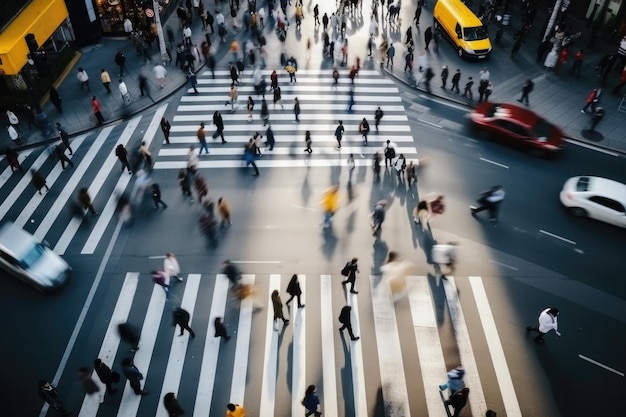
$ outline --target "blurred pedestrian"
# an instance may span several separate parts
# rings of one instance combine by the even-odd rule
[[[527,79],[522,89],[522,95],[519,100],[518,98],[517,101],[520,102],[525,102],[527,106],[528,104],[529,106],[529,96],[530,92],[532,92],[534,88],[534,84],[532,80],[531,79]]]
[[[477,201],[480,205],[478,207],[474,206],[470,206],[470,211],[473,216],[478,213],[484,210],[488,210],[490,216],[489,220],[492,222],[497,222],[497,219],[499,208],[505,197],[505,192],[503,186],[497,185],[487,190],[482,192]]]
[[[162,269],[156,269],[151,272],[153,282],[157,285],[161,286],[166,294],[166,298],[169,298],[170,276]]]
[[[598,104],[602,93],[602,89],[598,88],[594,88],[587,97],[585,106],[581,109],[581,113],[585,113],[588,107],[591,106],[592,113],[593,112],[595,112],[596,105]]]
[[[113,388],[112,384],[120,381],[120,377],[119,373],[111,370],[100,358],[94,360],[94,370],[100,380],[106,387],[106,392],[110,394],[117,392],[117,389]]]
[[[226,106],[229,102],[231,105],[231,112],[235,112],[236,108],[237,108],[238,92],[237,86],[233,83],[232,83],[230,88],[230,92],[229,94],[230,100],[226,102]]]
[[[343,325],[339,329],[340,333],[345,329],[347,329],[351,340],[356,341],[360,339],[360,337],[354,335],[351,322],[351,312],[352,306],[347,305],[342,308],[339,317],[339,322]],[[342,335],[343,337],[343,332]]]
[[[60,144],[56,146],[54,152],[57,157],[61,163],[63,171],[66,167],[66,163],[68,163],[72,168],[74,167],[74,163],[65,155],[65,146],[62,144]]]
[[[343,125],[343,121],[339,120],[337,126],[335,130],[335,136],[338,144],[337,149],[341,149],[341,143],[342,139],[345,129]]]
[[[119,86],[118,86],[123,102],[123,103],[128,104],[131,102],[131,97],[128,89],[125,82],[121,79],[119,79]]]
[[[184,411],[179,404],[174,393],[170,392],[164,395],[163,402],[164,406],[168,414],[168,417],[178,417],[183,415]]]
[[[62,143],[67,150],[69,150],[69,154],[71,155],[73,154],[73,150],[71,148],[69,140],[69,136],[66,130],[62,127],[60,123],[57,122],[56,125],[57,130],[59,134],[59,138],[61,139]]]
[[[583,49],[579,49],[576,53],[574,57],[574,62],[572,67],[569,72],[577,77],[580,77],[580,73],[581,69],[584,59],[584,53]]]
[[[81,385],[85,391],[89,395],[99,393],[100,388],[95,382],[92,377],[91,371],[86,367],[80,367],[77,372],[77,377]],[[104,402],[104,393],[99,394],[100,399],[100,403]]]
[[[268,126],[268,127],[266,131],[266,144],[269,148],[269,151],[272,151],[274,147],[275,143],[275,139],[271,126]]]
[[[160,88],[163,89],[165,84],[165,79],[167,75],[167,71],[163,65],[157,63],[157,64],[154,65],[153,71],[155,78],[156,78]]]
[[[198,154],[200,155],[202,154],[202,150],[204,149],[206,154],[209,154],[208,148],[206,140],[205,130],[205,126],[204,122],[201,122],[200,125],[199,129],[197,131],[197,138],[200,144],[200,148]]]
[[[452,81],[451,91],[455,91],[455,89],[457,94],[459,94],[460,93],[459,84],[461,76],[461,72],[458,68],[456,72],[453,76],[451,81]]]
[[[170,122],[164,117],[162,117],[160,124],[165,140],[166,144],[170,144],[169,138],[171,127]]]
[[[455,409],[452,417],[458,417],[460,414],[462,408],[467,404],[469,392],[469,388],[464,388],[451,395],[449,399],[445,401],[445,406],[451,406]]]
[[[12,172],[16,172],[14,171],[18,169],[23,173],[24,173],[24,171],[20,163],[18,158],[18,154],[11,148],[10,147],[6,147],[4,153],[6,155],[8,163],[10,167]]]
[[[81,67],[79,67],[78,70],[77,75],[77,79],[79,83],[80,89],[82,90],[86,87],[87,91],[90,91],[89,81],[89,77],[85,70]]]
[[[449,76],[449,71],[447,65],[443,65],[443,67],[440,75],[442,83],[441,88],[445,89],[447,84],[448,74]]]
[[[304,397],[301,403],[306,408],[305,417],[310,417],[313,413],[316,417],[320,417],[322,415],[320,405],[320,401],[317,395],[315,385],[309,385],[306,390]]]
[[[122,361],[122,371],[128,381],[130,386],[133,390],[136,395],[146,395],[149,393],[146,391],[141,389],[141,385],[140,381],[143,379],[143,375],[137,368],[134,364],[131,358],[124,358]]]
[[[260,112],[260,116],[263,121],[263,126],[266,126],[268,122],[269,118],[269,109],[266,102],[265,98],[262,98],[261,108]]]
[[[128,153],[126,149],[123,144],[118,144],[115,150],[115,154],[119,160],[121,162],[122,166],[121,170],[127,169],[129,174],[132,174],[132,171],[131,166],[128,160]]]
[[[155,210],[159,208],[159,204],[163,206],[164,210],[168,208],[167,204],[162,200],[162,197],[160,187],[157,183],[153,183],[151,187],[152,198],[154,203],[154,208]]]
[[[93,113],[97,120],[99,125],[101,125],[104,123],[104,119],[102,114],[101,111],[100,105],[96,98],[96,96],[92,96],[91,99],[92,109]]]
[[[228,403],[227,408],[226,417],[245,417],[246,413],[244,407],[238,404]]]
[[[126,58],[124,54],[118,49],[116,49],[116,53],[114,59],[115,64],[119,66],[119,72],[118,76],[125,76],[125,72],[126,68],[125,69]]]
[[[147,78],[144,74],[140,73],[138,77],[138,84],[140,91],[140,96],[144,96],[144,94],[147,95],[154,103],[154,100],[151,95],[150,90],[149,84],[148,83]]]
[[[180,326],[180,332],[179,336],[183,336],[185,329],[189,332],[192,338],[195,338],[195,333],[189,325],[190,317],[189,312],[185,310],[181,307],[177,307],[173,313],[173,325],[176,326],[176,325]]]
[[[359,131],[362,135],[363,141],[363,145],[367,147],[367,139],[370,129],[369,124],[366,119],[367,118],[363,118],[359,125]]]
[[[348,181],[348,186],[349,188],[352,184],[352,179],[356,164],[355,163],[354,156],[351,152],[348,157],[347,161],[348,173],[349,176]]]
[[[168,252],[164,258],[163,267],[164,271],[171,277],[175,278],[182,283],[183,279],[181,276],[180,270],[180,266],[176,257],[172,252]]]
[[[378,132],[379,128],[379,125],[384,115],[384,113],[381,108],[382,107],[378,106],[375,112],[375,127]]]
[[[153,163],[152,159],[152,155],[148,148],[148,146],[145,141],[142,141],[141,144],[139,151],[142,158],[144,162],[147,166],[149,168],[151,168]]]
[[[92,203],[92,201],[87,188],[81,188],[78,193],[78,200],[81,205],[82,205],[83,209],[88,209],[94,216],[98,214],[98,213],[95,209]]]
[[[105,88],[108,94],[112,93],[112,91],[110,87],[111,82],[111,78],[109,74],[105,69],[101,69],[101,73],[100,76],[101,82]]]
[[[37,190],[40,195],[42,195],[41,189],[44,188],[48,191],[50,190],[46,183],[46,180],[42,174],[37,171],[31,168],[30,172],[32,176],[31,182],[33,185]]]
[[[312,142],[311,138],[311,134],[309,130],[308,129],[305,133],[305,142],[306,146],[304,150],[304,151],[309,153],[310,154],[312,153],[312,149],[311,146]]]
[[[282,320],[284,325],[287,325],[290,321],[284,317],[283,310],[283,305],[278,290],[274,290],[271,295],[271,299],[273,308],[273,314],[274,330],[278,332],[278,319]]]
[[[425,30],[424,34],[425,50],[428,51],[429,49],[429,45],[432,40],[433,36],[432,27],[430,26]]]
[[[273,98],[274,108],[275,108],[277,103],[281,105],[281,109],[284,109],[284,105],[282,103],[281,99],[282,97],[281,90],[280,86],[275,86],[277,87],[273,89]]]
[[[345,286],[346,284],[350,284],[350,292],[355,294],[359,293],[355,289],[356,274],[359,272],[358,265],[358,258],[354,257],[348,262],[346,264],[341,271],[341,274],[347,278],[342,282],[342,286]]]
[[[120,338],[131,345],[131,352],[135,352],[140,349],[138,345],[140,336],[139,335],[139,331],[132,325],[126,322],[127,323],[122,323],[118,324],[118,331]]]
[[[300,122],[299,118],[300,112],[300,105],[297,97],[295,97],[294,100],[294,111],[295,119],[294,123],[298,123]]]
[[[222,337],[227,341],[232,337],[227,334],[227,330],[226,326],[222,320],[221,317],[215,317],[214,321],[215,333],[215,337]]]
[[[191,88],[194,90],[194,94],[198,94],[197,85],[197,78],[195,74],[192,70],[191,67],[188,71],[187,75],[188,85],[189,83],[189,88]]]
[[[71,412],[67,411],[58,396],[58,392],[56,388],[51,383],[46,380],[40,380],[38,384],[39,388],[39,396],[52,408],[60,415],[64,416],[68,416],[72,414]]]
[[[303,308],[306,306],[301,303],[301,298],[302,292],[298,278],[298,274],[293,274],[287,286],[286,291],[291,297],[284,303],[288,306],[295,296],[297,299],[298,308]]]
[[[218,212],[220,216],[220,222],[221,226],[225,225],[230,226],[232,225],[231,218],[231,209],[229,205],[223,197],[218,197]]]
[[[543,310],[540,314],[538,318],[538,326],[526,326],[526,333],[533,331],[538,333],[534,340],[539,343],[544,343],[544,335],[553,330],[554,330],[558,337],[562,335],[558,330],[558,317],[560,313],[558,308],[549,307]]]
[[[219,135],[221,138],[222,144],[228,143],[225,141],[224,134],[224,124],[223,119],[220,112],[216,110],[213,115],[213,123],[216,127],[216,132],[213,133],[213,137],[214,139],[218,137]]]
[[[457,367],[447,372],[447,383],[439,386],[440,391],[445,391],[446,389],[450,389],[450,395],[452,395],[463,388],[464,384],[463,380],[465,375],[465,369],[461,366],[457,366]]]
[[[474,83],[473,78],[472,76],[468,77],[468,81],[465,86],[464,91],[464,95],[466,98],[473,99],[473,93],[472,88]]]
[[[62,105],[62,99],[54,86],[51,86],[49,92],[50,101],[51,101],[59,113],[59,114],[63,114]]]
[[[333,186],[328,190],[324,194],[321,203],[324,212],[323,227],[328,229],[331,220],[338,208],[339,202],[339,190],[337,186]]]

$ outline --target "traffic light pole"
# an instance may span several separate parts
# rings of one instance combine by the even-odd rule
[[[167,52],[161,21],[159,8],[159,4],[157,0],[153,0],[153,6],[155,23],[157,27],[157,31],[158,35],[160,52],[162,61],[164,64],[170,60],[169,54]]]

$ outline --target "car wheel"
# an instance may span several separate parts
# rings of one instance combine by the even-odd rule
[[[578,207],[569,207],[568,210],[572,215],[579,217],[587,217],[587,212],[585,209]]]

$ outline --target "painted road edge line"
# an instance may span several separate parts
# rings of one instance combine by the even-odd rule
[[[581,354],[578,354],[578,357],[588,362],[598,366],[604,369],[614,373],[622,377],[624,377],[624,373],[608,366],[594,360]]]

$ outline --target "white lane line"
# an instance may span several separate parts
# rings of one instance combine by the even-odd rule
[[[216,372],[220,346],[222,337],[215,337],[214,321],[216,317],[224,318],[225,307],[228,296],[228,288],[229,282],[226,276],[222,274],[218,274],[215,281],[207,332],[205,340],[199,379],[196,391],[196,399],[194,404],[193,417],[204,417],[210,414],[213,392],[216,376]]]
[[[332,73],[327,69],[300,69],[297,73],[298,76],[319,75],[330,77]],[[376,70],[370,70],[361,68],[359,71],[359,77],[364,76],[375,76],[384,79],[380,72]],[[225,76],[230,74],[229,70],[215,70],[215,75],[220,76]],[[202,73],[201,76],[206,77],[210,77],[212,76],[211,72],[207,70]],[[262,74],[269,76],[272,72],[272,70],[261,70]],[[281,78],[286,80],[289,77],[285,74],[279,73],[279,79]],[[349,70],[341,70],[340,74],[348,75]],[[251,77],[247,79],[251,82]],[[229,83],[230,86],[230,80]]]
[[[231,123],[246,123],[247,125],[240,124],[239,127],[250,127],[250,123],[247,122],[248,118],[247,112],[240,112],[231,114],[227,113],[223,115],[223,120],[230,129]],[[317,112],[309,113],[302,112],[299,118],[302,121],[327,121],[337,118],[337,113],[321,113]],[[290,108],[283,111],[272,111],[270,107],[270,120],[274,122],[282,122],[286,121],[290,122],[294,120],[294,116]],[[204,122],[207,118],[206,114],[194,114],[192,115],[178,115],[173,118],[173,121],[179,123],[197,123]],[[384,118],[385,122],[389,123],[408,122],[407,115],[389,115],[385,114]],[[346,114],[341,116],[345,124],[348,121],[356,121],[360,122],[363,118],[362,114]],[[253,116],[260,116],[260,109],[253,112]],[[320,106],[320,110],[329,111],[324,106]]]
[[[408,400],[408,393],[406,385],[405,373],[393,299],[388,280],[382,280],[378,282],[380,277],[370,276],[370,284],[372,295],[372,304],[379,364],[381,380],[382,395],[387,417],[407,417],[411,416]]]
[[[278,261],[272,260],[272,261],[252,260],[231,260],[231,263],[236,264],[278,264],[282,263],[282,261]]]
[[[358,114],[374,114],[374,113],[378,106],[377,104],[354,104],[352,110]],[[176,108],[177,114],[188,112],[206,113],[204,106],[200,105],[187,105],[181,104]],[[385,114],[384,120],[386,120],[387,114],[391,114],[398,112],[406,114],[406,110],[404,106],[400,105],[386,105],[381,107]],[[339,104],[327,103],[322,107],[326,111],[343,111],[347,108],[345,104]],[[308,103],[302,103],[300,107],[302,112],[321,109],[318,104]],[[270,112],[281,109],[268,100],[268,104]],[[255,109],[259,106],[260,101],[255,100]],[[288,106],[285,110],[291,110]],[[222,103],[225,102],[223,98]]]
[[[606,154],[612,156],[616,157],[620,157],[620,154],[603,148],[592,145],[578,141],[574,139],[566,139],[566,142],[585,148]]]
[[[418,118],[419,122],[441,129],[442,127],[441,125],[425,120]]]
[[[484,158],[481,157],[480,160],[506,169],[510,169],[509,168],[508,166],[491,160]]]
[[[164,398],[165,394],[171,392],[175,393],[177,397],[183,370],[188,345],[191,341],[191,335],[186,330],[184,336],[179,336],[180,332],[180,326],[175,326],[174,333],[166,368],[163,378],[163,382],[159,399]],[[190,313],[191,318],[190,322],[190,326],[193,330],[193,315],[196,303],[198,291],[200,284],[201,274],[189,274],[186,280],[183,296],[181,303],[181,307]],[[168,414],[165,408],[160,403],[156,413],[156,417],[167,417]]]
[[[415,336],[427,407],[429,417],[446,417],[447,413],[441,403],[438,386],[445,380],[447,372],[437,325],[431,293],[428,283],[428,278],[424,276],[407,276],[406,278],[409,290],[408,295]]]
[[[468,276],[483,329],[495,372],[507,417],[521,417],[522,415],[518,400],[512,380],[496,325],[482,281],[481,277],[477,276]]]
[[[539,232],[546,235],[562,241],[573,245],[576,245],[576,242],[560,236],[544,230],[540,228]]]
[[[2,188],[6,183],[12,175],[13,173],[10,166],[6,166],[8,167],[0,174],[0,188]],[[28,157],[33,151],[33,149],[30,149],[23,151],[18,154],[18,160],[22,165]],[[26,167],[22,166],[23,170],[27,171]],[[353,106],[353,109],[356,109],[356,106]],[[345,108],[345,106],[342,107]]]
[[[271,274],[269,278],[269,289],[266,300],[270,300],[267,314],[263,369],[263,376],[259,412],[259,416],[274,416],[276,393],[277,365],[278,347],[278,336],[280,331],[285,331],[282,329],[283,323],[278,322],[279,331],[275,331],[273,320],[273,311],[271,307],[271,294],[273,290],[280,289],[280,280],[281,276],[278,274]],[[297,395],[294,392],[292,397]]]
[[[140,349],[135,354],[133,361],[135,365],[144,377],[142,381],[142,389],[145,389],[145,383],[148,379],[148,375],[150,368],[150,362],[152,357],[166,302],[166,296],[163,288],[155,284],[153,286],[149,304],[142,327],[139,345]],[[126,381],[123,392],[117,415],[119,417],[136,417],[142,397],[141,395],[136,395],[130,386],[130,384]]]
[[[493,263],[504,267],[515,271],[518,271],[519,269],[510,265],[506,264],[490,259],[489,261]]]
[[[183,103],[203,103],[212,108],[230,111],[228,107],[223,105],[227,96],[228,89],[226,88],[218,92],[224,95],[219,96],[185,95],[179,100]],[[334,94],[320,94],[310,95],[288,94],[282,93],[282,102],[285,104],[292,103],[296,96],[303,104],[309,101],[322,102],[338,102],[347,103],[345,94],[338,95]],[[356,100],[361,103],[371,102],[383,106],[383,103],[398,103],[402,102],[402,97],[398,95],[377,96],[361,95],[357,93]],[[239,102],[241,107],[239,111],[243,111],[245,102],[242,98]],[[213,106],[210,106],[206,103],[213,103]],[[244,94],[239,91],[240,96]]]
[[[296,152],[300,153],[304,151],[304,146],[299,142],[292,147],[276,147],[271,151],[261,148],[262,154],[273,155],[290,155]],[[210,150],[211,157],[220,156],[241,156],[243,153],[243,148],[239,147],[235,148],[227,148],[214,146]],[[377,147],[344,147],[343,145],[341,149],[345,155],[359,153],[372,155],[382,150]],[[190,149],[180,148],[163,148],[159,153],[159,157],[183,157],[186,159]],[[317,155],[338,155],[338,150],[333,146],[324,147],[312,145],[313,153]],[[417,154],[417,149],[413,147],[396,147],[395,150],[398,155]]]
[[[618,375],[622,377],[624,377],[624,373],[608,366],[594,360],[588,357],[581,354],[577,355],[582,359],[586,361],[602,368]]]
[[[294,416],[300,415],[303,411],[301,400],[304,395],[306,385],[306,308],[297,308],[297,301],[292,300],[290,314],[290,320],[293,327],[292,343],[292,354],[291,407],[291,415]],[[305,304],[306,290],[306,276],[299,274],[298,277],[302,292],[302,303]]]
[[[306,167],[320,167],[345,166],[347,162],[343,159],[313,159],[309,160],[299,159],[282,159],[280,160],[257,160],[256,165],[260,168],[283,168]],[[202,169],[225,168],[242,168],[245,164],[240,160],[216,160],[212,161],[201,161],[197,166]],[[181,160],[179,161],[163,161],[155,163],[154,168],[158,170],[165,169],[178,169],[187,167],[187,160]],[[362,160],[359,166],[371,166],[372,162],[371,158]]]
[[[368,142],[375,143],[382,145],[387,140],[398,143],[408,142],[410,143],[414,142],[413,136],[409,134],[403,136],[389,135],[379,136],[375,134],[368,137]],[[170,136],[170,143],[174,144],[193,145],[194,147],[198,145],[197,135],[174,135]],[[253,135],[230,135],[226,136],[229,143],[239,143],[246,144]],[[294,143],[294,138],[292,134],[281,135],[274,133],[275,143]],[[345,144],[354,141],[360,143],[363,136],[355,134],[356,135],[344,134],[342,141]],[[245,131],[259,131],[265,139],[266,131],[266,127],[261,127],[256,128],[252,127]],[[330,141],[335,140],[333,135],[329,132],[319,136],[321,136]],[[341,152],[345,152],[342,147]],[[164,148],[161,149],[160,155]],[[220,143],[214,142],[218,145]]]
[[[474,416],[480,416],[485,415],[487,408],[475,358],[462,308],[459,299],[454,277],[449,276],[448,279],[443,281],[444,288],[448,307],[460,356],[461,363],[466,372],[465,377],[465,382],[466,386],[471,387],[469,397],[472,414]]]
[[[334,132],[337,125],[335,124],[326,124],[318,123],[314,124],[296,123],[286,123],[284,124],[272,124],[272,130],[275,132],[288,132],[292,133],[299,132],[303,136],[305,131],[311,131],[312,136],[316,132],[322,130],[329,136]],[[411,126],[402,124],[404,125],[381,125],[379,128],[379,134],[385,134],[389,132],[411,132]],[[175,125],[171,127],[171,132],[174,133],[183,132],[196,133],[199,126],[198,124],[186,124],[184,125]],[[242,130],[246,131],[250,129],[250,126],[246,125],[227,125],[225,132],[225,137],[228,141],[228,132],[233,131]],[[357,127],[358,126],[344,125],[345,130],[351,129],[353,126],[356,131]],[[272,122],[271,115],[270,117],[270,122]]]
[[[251,333],[252,317],[254,306],[253,297],[250,296],[240,301],[239,317],[232,377],[230,396],[230,402],[238,404],[244,404],[244,397],[247,378],[247,373]],[[242,282],[250,285],[254,285],[256,276],[248,274],[242,274]]]
[[[149,256],[148,259],[163,259],[167,257],[164,255],[155,255],[153,256]]]
[[[364,368],[366,364],[363,360],[363,356],[361,344],[364,343],[363,339],[356,341],[350,341],[346,331],[344,336],[339,337],[345,337],[345,341],[350,344],[349,349],[350,360],[352,375],[352,381],[354,405],[354,416],[368,416],[367,402],[365,390],[365,385]],[[358,300],[356,294],[348,293],[347,305],[352,306],[352,325],[354,334],[357,336],[361,335],[359,315]]]
[[[321,336],[323,383],[322,396],[324,400],[323,405],[323,414],[327,417],[338,417],[338,407],[337,392],[335,351],[334,353],[335,319],[332,310],[332,282],[331,275],[320,275],[320,304],[323,308],[320,309]]]
[[[127,273],[121,289],[108,326],[99,352],[97,358],[101,359],[103,363],[112,368],[116,365],[115,358],[120,342],[120,338],[117,329],[118,324],[126,322],[128,317],[137,288],[139,273]],[[100,404],[97,396],[89,395],[85,395],[78,417],[96,417]],[[99,378],[94,370],[92,376],[95,382],[99,382]]]
[[[376,78],[363,78],[360,70],[359,72],[359,77],[354,80],[355,85],[361,85],[365,86],[370,85],[378,85],[387,84],[391,88],[395,88],[395,82],[387,78],[378,77]],[[294,87],[305,84],[326,85],[334,86],[334,80],[329,73],[327,77],[303,77],[299,78],[297,83]],[[230,77],[218,78],[213,79],[210,75],[206,79],[201,76],[198,79],[198,84],[211,85],[219,85],[226,88],[229,88],[232,82]],[[341,77],[337,80],[339,85],[350,86],[353,82],[346,77]],[[240,84],[245,85],[253,85],[255,81],[251,78],[245,77],[240,77]],[[284,76],[282,80],[279,79],[279,84],[283,86],[288,85],[287,81],[288,77]],[[297,75],[301,75],[299,71]]]
[[[105,160],[88,190],[93,202],[97,196],[107,178],[109,173],[116,163],[117,157],[111,152]],[[69,224],[65,229],[55,245],[54,250],[57,254],[64,254],[67,248],[82,224],[84,217],[78,217],[74,216],[71,220]],[[129,141],[139,122],[141,117],[133,119],[129,122],[120,136],[119,142],[125,145]],[[108,225],[110,219],[102,209],[94,228],[97,228],[100,224],[104,222]]]

